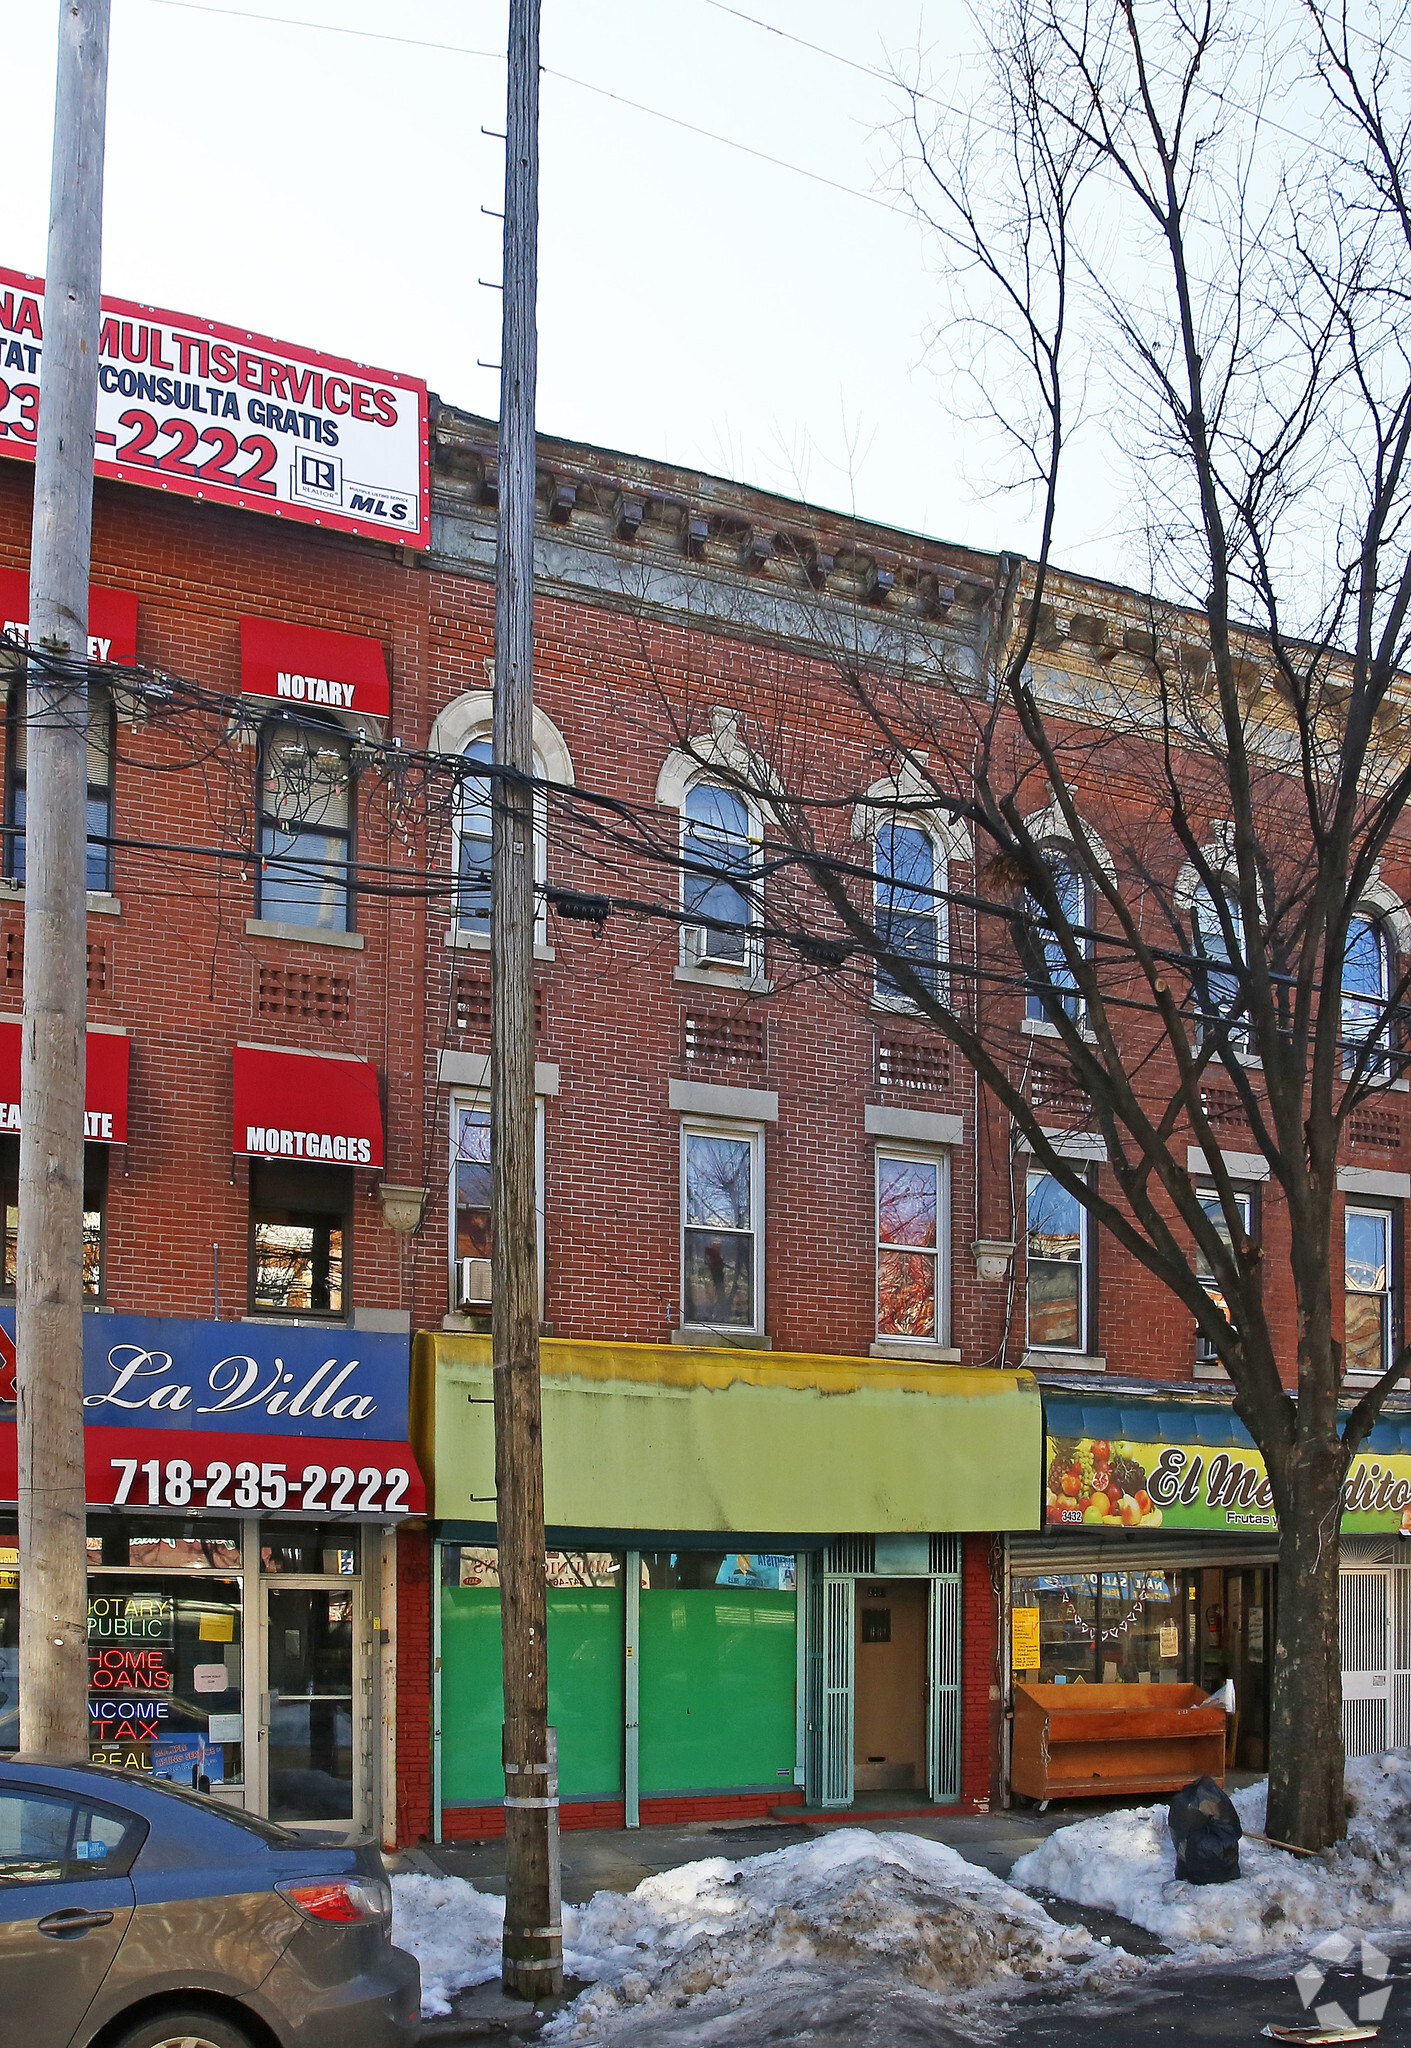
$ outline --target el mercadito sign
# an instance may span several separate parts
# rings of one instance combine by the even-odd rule
[[[408,1421],[408,1340],[403,1336],[345,1329],[88,1314],[84,1318],[84,1394],[86,1422],[112,1427],[296,1437],[405,1441]],[[0,1310],[0,1327],[13,1338],[14,1311]]]

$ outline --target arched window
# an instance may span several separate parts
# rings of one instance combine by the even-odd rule
[[[1391,950],[1385,925],[1369,915],[1357,915],[1350,921],[1344,951],[1341,984],[1341,1035],[1344,1041],[1346,1062],[1350,1068],[1358,1062],[1363,1047],[1389,1047],[1391,1036],[1387,1009],[1391,986]],[[1383,1071],[1390,1064],[1386,1059],[1370,1058],[1365,1063],[1369,1072]]]
[[[88,706],[87,801],[86,889],[91,893],[110,894],[112,887],[112,853],[107,841],[112,835],[112,796],[116,722],[112,690],[104,683],[90,682]],[[25,830],[27,802],[27,756],[24,683],[11,689],[7,709],[7,760],[5,822],[12,829],[5,835],[4,874],[22,885],[26,877]]]
[[[461,935],[489,937],[491,906],[493,787],[488,774],[469,774],[462,780],[456,831],[457,886],[455,904],[455,924]],[[543,792],[536,792],[534,800],[534,875],[536,887],[535,940],[541,942],[548,936],[544,893],[547,871],[547,803]],[[493,762],[493,744],[488,731],[473,738],[461,749],[461,759],[486,769]],[[540,777],[545,772],[536,753],[533,772]]]
[[[915,824],[888,823],[877,829],[874,845],[877,937],[885,949],[909,962],[921,983],[933,994],[938,990],[943,947],[944,905],[937,891],[945,887],[945,863],[938,860],[931,834]],[[906,994],[885,962],[878,961],[877,993],[884,1000],[907,1000]]]
[[[682,821],[683,908],[688,917],[703,920],[687,926],[687,962],[742,968],[753,966],[756,943],[750,928],[759,922],[759,907],[753,883],[759,839],[759,829],[743,794],[709,782],[697,781],[686,792]]]
[[[271,921],[339,932],[350,929],[353,790],[349,737],[341,727],[308,714],[298,719],[271,718],[262,729],[260,753],[260,857],[257,870],[257,915]]]
[[[1029,989],[1025,1011],[1029,1020],[1053,1023],[1058,1011],[1076,1021],[1083,1009],[1074,971],[1039,901],[1030,895],[1028,909],[1036,924],[1042,959],[1035,962],[1036,978],[1042,979],[1043,987]],[[1074,859],[1060,848],[1045,848],[1042,855],[1050,871],[1061,916],[1072,929],[1090,924],[1090,904],[1087,878]],[[1080,938],[1078,942],[1085,958],[1091,953],[1090,941]]]
[[[1217,969],[1243,966],[1243,925],[1240,905],[1227,894],[1225,906],[1234,943],[1233,950],[1217,905],[1204,884],[1198,884],[1193,895],[1191,909],[1194,950],[1201,960],[1213,964],[1196,970],[1196,994],[1205,1028],[1233,1013],[1240,1004],[1240,974]],[[1231,1044],[1238,1050],[1247,1038],[1242,1021],[1230,1034]]]
[[[456,925],[465,932],[490,932],[492,800],[489,777],[469,776],[461,784],[457,839],[457,874]],[[463,760],[488,767],[493,757],[492,741],[485,737],[472,740],[462,751]]]

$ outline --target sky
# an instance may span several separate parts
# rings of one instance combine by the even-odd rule
[[[906,105],[890,75],[919,65],[938,93],[964,95],[977,72],[963,0],[739,0],[543,0],[539,424],[544,431],[710,471],[962,545],[1028,547],[1034,540],[1026,501],[996,493],[983,448],[952,409],[945,347],[928,341],[945,303],[939,253],[898,195],[896,125]],[[113,0],[103,278],[110,294],[228,322],[424,378],[449,402],[492,416],[497,406],[498,292],[502,190],[505,0],[245,0],[201,8],[185,0]],[[6,15],[8,149],[0,265],[44,270],[57,9],[55,0],[9,0]],[[1093,478],[1068,503],[1059,558],[1121,580],[1111,544],[1122,523],[1114,496]],[[824,47],[823,57],[772,29]]]

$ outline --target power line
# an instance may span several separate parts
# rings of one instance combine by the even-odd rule
[[[914,222],[916,217],[910,208],[896,205],[883,198],[679,117],[549,66],[541,65],[542,74],[568,86],[607,100],[778,169]],[[239,20],[282,26],[478,59],[504,60],[504,53],[394,35],[385,32],[248,11],[213,4],[213,0],[148,0],[150,4]]]

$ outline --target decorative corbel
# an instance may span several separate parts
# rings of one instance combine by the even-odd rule
[[[983,1283],[998,1284],[1007,1279],[1015,1247],[1013,1240],[978,1239],[972,1243],[971,1249],[976,1261],[977,1278]]]
[[[408,1235],[417,1229],[421,1221],[427,1194],[426,1187],[398,1185],[382,1182],[376,1189],[382,1204],[384,1224],[399,1235]]]

